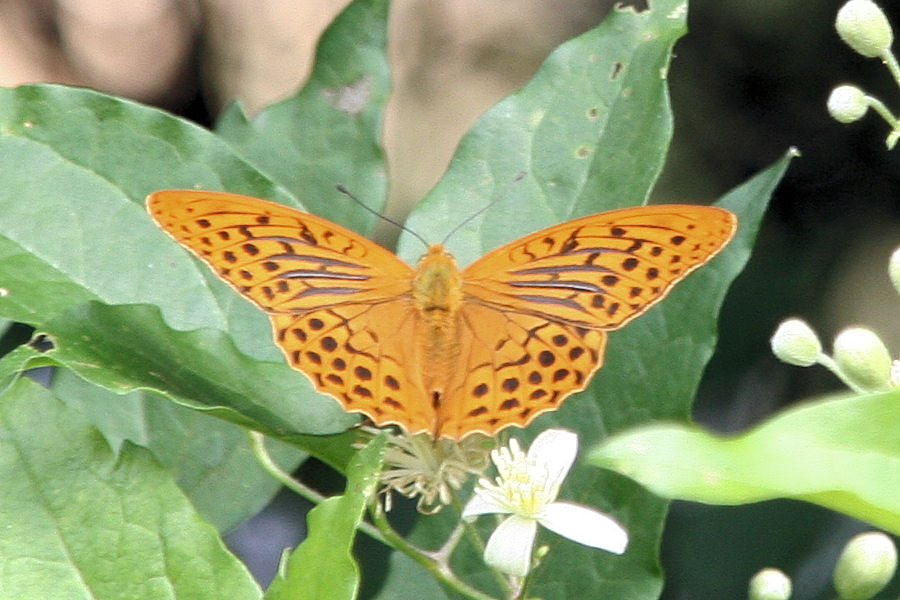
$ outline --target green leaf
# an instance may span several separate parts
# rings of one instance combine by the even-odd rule
[[[327,499],[311,510],[308,516],[308,536],[289,558],[285,572],[276,577],[265,596],[266,600],[320,600],[350,600],[356,597],[359,586],[359,569],[351,554],[351,550],[358,526],[362,520],[367,505],[375,493],[387,440],[387,436],[383,434],[374,439],[357,453],[348,468],[345,494]]]
[[[53,393],[67,404],[83,414],[98,428],[114,451],[118,451],[126,440],[150,450],[156,460],[170,471],[178,484],[201,515],[223,532],[229,531],[264,507],[280,489],[280,483],[261,467],[253,453],[247,433],[243,428],[169,401],[157,395],[140,392],[119,395],[88,383],[66,369],[55,372],[52,382]],[[292,446],[269,439],[267,449],[277,463],[290,472],[308,455]]]
[[[22,371],[35,366],[41,359],[42,353],[31,346],[22,344],[0,358],[0,393],[2,393],[14,380],[20,376]]]
[[[384,108],[390,88],[390,69],[386,58],[388,0],[366,0],[350,3],[323,35],[319,43],[313,72],[301,91],[287,99],[264,109],[249,123],[237,105],[231,106],[217,125],[216,131],[262,172],[291,190],[312,212],[361,232],[370,231],[376,218],[335,192],[335,184],[343,184],[376,212],[383,210],[387,192],[385,159],[380,144]]]
[[[112,304],[151,302],[161,306],[169,322],[177,328],[224,325],[225,310],[216,296],[198,286],[198,266],[154,226],[142,205],[145,194],[162,187],[192,187],[223,188],[284,200],[290,197],[243,162],[224,143],[209,132],[154,109],[86,90],[47,85],[0,89],[0,179],[0,215],[0,278],[7,293],[0,297],[0,314],[33,325],[87,300],[96,299]],[[182,297],[173,292],[181,289],[187,290]]]
[[[670,424],[651,425],[626,431],[607,440],[590,453],[590,463],[629,476],[660,496],[717,504],[741,504],[776,498],[791,498],[809,501],[850,515],[900,535],[900,439],[895,428],[884,424],[900,423],[900,391],[880,394],[814,401],[784,412],[739,436],[720,436],[693,426]]]
[[[147,452],[126,443],[117,455],[77,411],[65,407],[45,389],[23,377],[0,398],[0,502],[0,598],[14,600],[43,600],[48,598],[141,599],[179,598],[228,600],[259,598],[262,594],[243,565],[226,550],[214,528],[202,521],[165,470],[153,461]]]
[[[166,326],[156,309],[145,305],[112,306],[89,302],[43,325],[56,341],[56,349],[46,354],[60,364],[71,368],[90,381],[119,393],[143,389],[160,391],[178,402],[256,430],[283,437],[298,433],[326,434],[344,431],[358,419],[342,410],[334,400],[313,394],[299,402],[304,386],[309,389],[308,379],[281,363],[257,361],[238,352],[222,332],[210,328],[180,333]]]

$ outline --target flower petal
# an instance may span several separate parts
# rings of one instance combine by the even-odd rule
[[[538,518],[538,522],[545,527],[558,534],[585,545],[606,550],[618,554],[623,554],[628,543],[628,532],[617,522],[604,514],[584,506],[565,502],[554,502],[544,507]]]
[[[474,517],[479,515],[496,513],[503,514],[507,514],[510,512],[507,507],[494,501],[488,494],[480,494],[476,491],[465,506],[462,514],[462,518]]]
[[[548,485],[560,486],[565,478],[577,455],[578,443],[577,433],[563,429],[547,429],[542,432],[532,441],[527,454],[528,459],[546,470],[549,476],[547,481]]]
[[[487,564],[508,574],[521,577],[526,575],[530,568],[532,550],[537,529],[537,523],[533,520],[513,515],[503,521],[492,534],[485,548],[484,559]]]

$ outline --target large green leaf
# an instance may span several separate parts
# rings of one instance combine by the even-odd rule
[[[850,515],[900,535],[900,437],[894,424],[900,423],[900,391],[875,395],[847,397],[811,402],[782,413],[742,435],[725,437],[691,426],[671,423],[644,426],[621,433],[606,441],[590,453],[590,463],[627,475],[662,497],[728,505],[749,503],[775,498],[791,498],[809,501]]]
[[[42,326],[56,341],[57,348],[45,354],[91,381],[119,393],[139,390],[158,390],[179,402],[254,429],[281,436],[299,433],[336,433],[347,429],[356,419],[343,411],[335,401],[312,393],[302,402],[302,390],[312,388],[307,380],[281,362],[266,362],[253,359],[237,351],[227,336],[218,330],[204,329],[188,332],[173,331],[163,323],[154,307],[144,305],[112,306],[94,302],[79,306]]]
[[[158,462],[168,469],[201,515],[223,532],[229,531],[264,507],[279,490],[281,484],[260,466],[253,452],[246,430],[229,422],[186,408],[155,394],[136,392],[119,395],[84,381],[68,370],[61,369],[53,376],[52,389],[54,394],[69,405],[78,409],[99,429],[114,450],[118,450],[126,440],[150,450]],[[270,440],[267,449],[277,463],[287,470],[293,470],[307,455],[289,445]]]
[[[0,503],[0,598],[11,600],[43,600],[51,598],[157,600],[161,598],[222,599],[234,600],[259,598],[261,593],[244,566],[226,550],[214,527],[202,521],[167,472],[142,449],[127,443],[116,454],[80,413],[64,405],[45,389],[22,377],[0,397]]]

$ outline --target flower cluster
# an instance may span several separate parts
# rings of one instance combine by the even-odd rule
[[[493,443],[482,436],[472,435],[458,442],[451,440],[433,440],[426,434],[412,435],[401,434],[392,437],[384,458],[384,467],[380,476],[381,488],[379,493],[384,496],[385,509],[390,511],[392,491],[409,498],[417,498],[417,509],[424,514],[437,513],[443,506],[451,503],[454,491],[460,489],[468,480],[471,475],[479,476],[489,465],[488,454]]]
[[[900,360],[892,360],[888,350],[877,334],[863,327],[846,328],[837,335],[833,344],[833,357],[824,353],[818,336],[808,324],[796,317],[782,322],[771,339],[771,348],[776,357],[787,363],[799,366],[823,365],[830,370],[852,389],[860,393],[886,391],[900,386]],[[892,255],[889,262],[889,276],[896,290],[900,295],[900,247]]]
[[[836,30],[843,41],[855,51],[865,57],[880,58],[889,70],[896,82],[900,87],[900,65],[891,50],[893,39],[893,32],[889,22],[880,7],[871,0],[849,0],[838,12],[835,23]],[[849,123],[860,120],[871,107],[884,118],[892,128],[885,142],[888,149],[892,149],[900,138],[900,121],[879,99],[866,93],[856,86],[847,84],[835,87],[826,103],[830,115],[841,123]]]

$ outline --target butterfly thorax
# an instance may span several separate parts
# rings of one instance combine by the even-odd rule
[[[413,282],[412,290],[414,305],[417,310],[423,335],[418,336],[424,386],[435,404],[445,392],[451,369],[459,355],[458,317],[463,298],[461,273],[454,258],[439,244],[432,244],[420,261]]]

